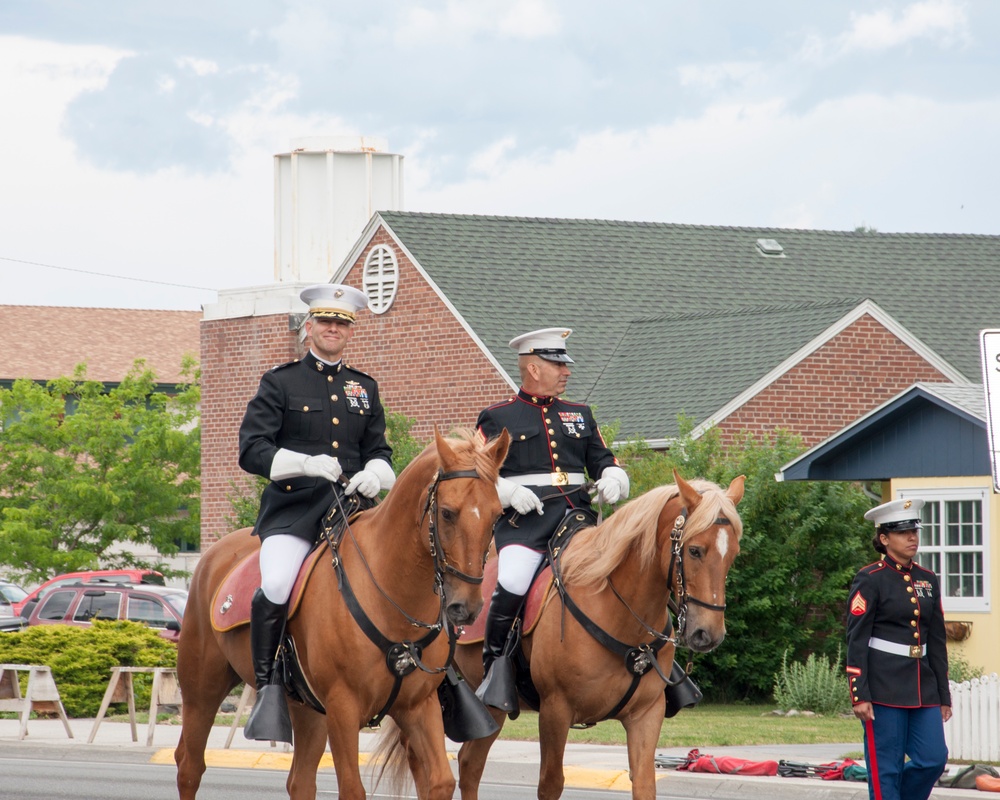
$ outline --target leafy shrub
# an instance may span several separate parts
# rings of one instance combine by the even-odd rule
[[[42,665],[50,667],[67,715],[71,717],[95,717],[109,681],[112,666],[176,667],[176,646],[142,624],[126,621],[95,621],[90,629],[64,625],[44,625],[32,626],[19,633],[0,635],[0,662]],[[136,707],[149,706],[152,676],[138,674],[133,677]]]
[[[823,714],[843,713],[850,709],[849,692],[840,662],[840,652],[838,648],[836,659],[831,660],[824,656],[817,657],[814,653],[809,655],[805,662],[788,663],[788,649],[783,652],[781,669],[774,677],[774,699],[783,711],[794,709],[810,711]]]
[[[950,680],[959,683],[980,677],[985,674],[985,668],[978,666],[972,666],[965,657],[955,650],[949,650],[948,657],[948,676]]]

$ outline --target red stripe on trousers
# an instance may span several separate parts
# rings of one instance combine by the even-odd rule
[[[867,720],[863,722],[867,741],[868,761],[867,766],[875,800],[881,800],[882,796],[881,788],[879,780],[877,758],[874,733],[872,720]]]

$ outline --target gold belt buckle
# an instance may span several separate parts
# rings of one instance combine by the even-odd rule
[[[552,485],[557,486],[564,486],[569,484],[569,480],[568,473],[562,472],[551,472]]]
[[[911,645],[909,655],[913,658],[922,658],[922,649],[921,645]]]

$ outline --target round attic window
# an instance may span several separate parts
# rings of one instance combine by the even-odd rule
[[[397,294],[399,277],[397,260],[393,251],[385,245],[378,245],[369,252],[364,264],[362,280],[363,290],[368,297],[370,310],[376,314],[382,314],[389,310]]]

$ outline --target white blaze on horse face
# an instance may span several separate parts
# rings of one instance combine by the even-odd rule
[[[480,510],[479,512],[478,506],[474,506],[471,508],[471,512],[475,515],[477,519],[481,518]]]
[[[717,533],[717,542],[716,546],[719,553],[722,558],[725,558],[728,550],[729,539],[729,535],[727,530],[723,528],[720,528]]]

